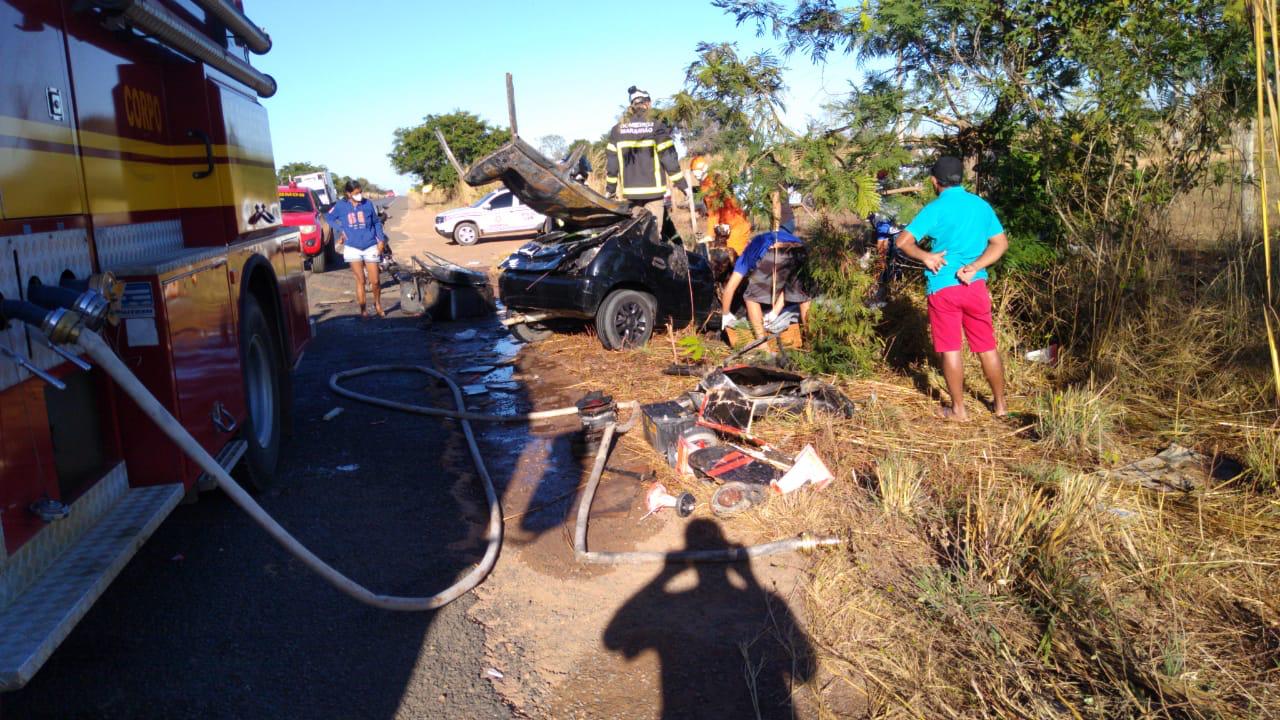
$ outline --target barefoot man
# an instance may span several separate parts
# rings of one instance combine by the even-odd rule
[[[931,181],[939,196],[921,210],[907,228],[896,237],[896,245],[903,253],[923,263],[926,268],[928,310],[934,349],[941,354],[943,371],[952,404],[938,411],[943,418],[962,422],[968,420],[963,399],[963,381],[962,330],[972,352],[978,355],[985,376],[991,387],[994,414],[1006,415],[1002,361],[996,346],[991,313],[991,300],[986,284],[986,269],[1000,258],[1009,246],[1003,228],[988,202],[962,188],[964,165],[958,157],[942,156],[931,168]],[[917,244],[925,237],[931,238],[931,251],[924,250]]]

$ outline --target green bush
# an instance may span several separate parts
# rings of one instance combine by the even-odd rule
[[[1052,246],[1034,235],[1011,232],[1008,236],[1009,245],[1008,249],[997,267],[1010,272],[1034,272],[1048,269],[1059,260],[1059,252]]]
[[[871,373],[881,355],[882,343],[876,332],[880,311],[868,308],[865,301],[875,280],[870,274],[859,267],[851,247],[853,239],[825,219],[816,225],[808,239],[809,257],[806,270],[808,285],[819,299],[812,306],[805,352],[795,353],[796,363],[806,372],[853,376],[864,376]]]

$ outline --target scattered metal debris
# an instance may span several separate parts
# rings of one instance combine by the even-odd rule
[[[691,515],[696,505],[696,501],[692,493],[684,492],[677,496],[670,494],[661,482],[655,484],[646,496],[646,504],[648,511],[641,519],[645,518],[656,513],[666,507],[676,508],[679,517],[687,517]]]

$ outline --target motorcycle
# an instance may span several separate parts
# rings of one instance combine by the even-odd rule
[[[883,309],[887,304],[893,283],[902,278],[905,256],[896,246],[896,237],[905,228],[897,222],[896,216],[888,214],[870,213],[867,218],[873,232],[875,243],[874,249],[867,252],[876,252],[876,263],[878,270],[878,279],[867,305],[874,309]]]
[[[399,269],[393,255],[389,239],[387,238],[383,246],[383,252],[379,263],[381,270],[385,273],[393,273]],[[385,228],[390,218],[386,204],[380,206],[375,204],[376,211],[385,233]]]

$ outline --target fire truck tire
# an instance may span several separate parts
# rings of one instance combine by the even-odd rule
[[[609,294],[601,304],[596,316],[596,330],[603,346],[608,350],[619,350],[643,347],[648,341],[652,333],[657,313],[657,301],[651,294],[638,290],[625,288],[616,290]]]
[[[283,414],[282,399],[281,364],[274,334],[256,298],[250,295],[245,298],[242,313],[240,345],[246,398],[246,415],[241,434],[247,445],[241,466],[243,478],[251,490],[262,491],[269,485],[274,476],[280,452]]]

